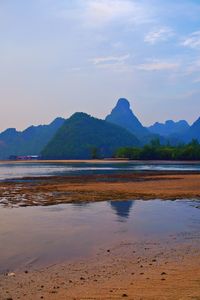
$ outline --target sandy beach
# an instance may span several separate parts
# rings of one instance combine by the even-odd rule
[[[131,243],[123,241],[109,249],[100,249],[92,258],[78,261],[72,261],[47,267],[39,270],[31,271],[24,269],[24,271],[0,275],[0,294],[2,300],[28,299],[32,300],[47,299],[51,300],[68,299],[72,300],[91,299],[97,300],[104,299],[134,299],[139,300],[168,299],[172,300],[185,299],[193,299],[198,300],[200,297],[200,266],[199,243],[196,243],[199,237],[189,236],[184,243],[180,243],[178,236],[172,236],[170,241],[160,243],[153,241],[146,241],[135,243]]]

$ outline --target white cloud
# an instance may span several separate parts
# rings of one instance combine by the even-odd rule
[[[123,63],[131,56],[128,54],[121,56],[112,56],[102,57],[98,57],[91,59],[91,60],[94,65],[107,64],[119,63]]]
[[[153,61],[143,64],[139,65],[138,68],[139,69],[145,71],[154,71],[171,70],[175,70],[181,65],[178,63],[165,61],[157,60],[153,60]]]
[[[196,83],[200,83],[200,77],[198,78],[197,78],[192,82]]]
[[[199,50],[200,46],[200,31],[197,31],[192,33],[182,41],[181,45],[186,46],[184,47],[194,48],[192,49],[198,48]]]
[[[174,95],[174,99],[179,100],[183,101],[181,100],[186,99],[191,100],[191,98],[197,95],[199,95],[199,90],[190,90],[184,93],[178,94],[175,96]]]
[[[191,75],[195,73],[199,73],[200,69],[200,60],[199,58],[195,58],[197,59],[194,59],[187,64],[185,70],[185,75]]]
[[[133,67],[131,64],[127,63],[127,61],[130,57],[129,53],[121,56],[115,56],[97,57],[90,60],[98,69],[102,69],[107,70],[114,72],[129,72],[133,71]]]
[[[101,64],[97,66],[99,70],[100,69],[105,70],[113,72],[122,73],[129,73],[133,71],[134,71],[134,70],[133,66],[129,65],[125,63],[114,63],[112,64]]]
[[[74,72],[80,72],[81,70],[81,68],[79,67],[71,67],[73,68],[69,69],[69,71]]]
[[[91,0],[93,1],[88,1],[86,8],[86,12],[90,20],[94,21],[96,23],[106,23],[120,17],[130,15],[130,14],[135,8],[132,2],[124,0],[123,1],[119,0],[114,1],[112,0],[108,1],[104,0]]]
[[[150,44],[154,44],[161,41],[166,41],[173,36],[174,36],[175,33],[174,32],[171,28],[167,27],[163,27],[158,29],[157,29],[150,32],[146,35],[144,41]]]
[[[119,23],[138,24],[143,24],[148,22],[152,22],[152,10],[149,9],[148,5],[144,5],[138,1],[132,0],[75,0],[72,7],[67,4],[60,7],[56,11],[56,16],[68,20],[72,18],[79,19],[82,23],[82,25],[88,25],[94,27],[101,27],[115,21]]]

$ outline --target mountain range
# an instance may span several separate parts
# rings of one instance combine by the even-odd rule
[[[6,159],[12,155],[41,155],[45,158],[65,158],[72,159],[98,157],[105,157],[112,156],[115,150],[120,147],[131,146],[137,146],[146,144],[155,138],[159,138],[162,144],[169,142],[173,144],[183,143],[187,143],[196,138],[200,143],[200,118],[190,126],[185,120],[176,122],[169,120],[164,123],[156,123],[148,128],[142,125],[142,124],[131,109],[129,101],[125,98],[121,98],[108,116],[103,120],[98,119],[83,113],[76,113],[66,120],[63,118],[57,118],[48,125],[31,126],[23,131],[18,131],[14,128],[10,128],[0,133],[0,159]]]
[[[12,155],[38,155],[55,134],[60,127],[61,127],[65,120],[62,118],[56,118],[54,121],[47,125],[31,126],[26,129],[27,130],[22,131],[18,131],[14,128],[10,128],[0,133],[0,159],[6,159]]]
[[[168,120],[164,123],[161,123],[157,122],[153,125],[149,127],[148,128],[148,129],[151,133],[158,134],[165,137],[176,134],[180,134],[186,132],[190,127],[187,121],[183,120],[177,121],[179,122],[175,122],[172,120]]]
[[[199,141],[200,143],[200,118],[198,118],[188,129],[177,136],[177,138],[186,143],[190,142],[193,139],[195,139]]]
[[[198,140],[200,143],[200,118],[199,118],[190,126],[185,120],[181,120],[177,122],[175,122],[171,120],[166,121],[164,124],[156,122],[155,124],[149,127],[148,128],[148,129],[151,133],[158,134],[161,136],[165,137],[166,140],[172,144],[176,145],[182,143],[188,143],[192,141],[194,139]]]

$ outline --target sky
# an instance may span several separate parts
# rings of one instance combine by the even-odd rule
[[[21,130],[32,124],[47,124],[59,116],[67,118],[75,112],[80,111],[86,112],[99,118],[104,118],[112,109],[118,98],[123,97],[129,99],[132,109],[146,127],[157,121],[186,119],[189,123],[193,123],[200,115],[200,0],[42,0],[0,0],[0,132],[11,126]]]

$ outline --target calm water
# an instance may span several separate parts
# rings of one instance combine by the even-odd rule
[[[39,176],[56,176],[71,175],[94,174],[125,172],[129,172],[131,173],[143,170],[152,171],[161,171],[165,170],[178,171],[200,171],[200,163],[192,163],[174,162],[162,163],[140,162],[109,163],[50,163],[21,163],[0,163],[0,180],[10,179],[15,178],[30,177]]]
[[[136,241],[152,239],[158,240],[169,239],[173,235],[184,233],[191,234],[200,232],[200,208],[200,203],[188,201],[164,201],[155,200],[151,201],[110,201],[98,203],[83,204],[79,205],[75,204],[68,204],[49,207],[4,208],[0,207],[0,272],[3,272],[20,268],[33,267],[61,262],[65,260],[89,256],[97,252],[99,248],[107,249],[116,243],[123,241],[128,241],[132,242]]]

